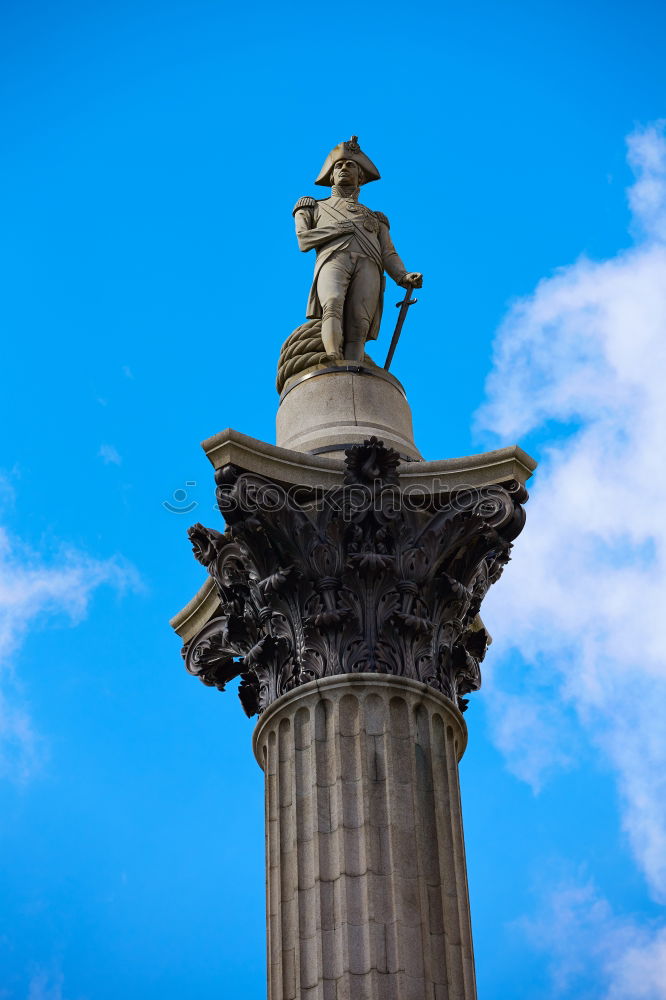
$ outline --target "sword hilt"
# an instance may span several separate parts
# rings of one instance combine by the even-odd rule
[[[418,298],[410,299],[406,298],[395,304],[397,308],[399,308],[404,305],[406,306],[410,306],[418,302]]]

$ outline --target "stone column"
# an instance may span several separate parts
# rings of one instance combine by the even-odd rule
[[[473,1000],[476,995],[461,808],[457,766],[466,746],[467,730],[461,714],[449,699],[425,684],[402,677],[366,673],[322,678],[283,694],[262,715],[254,733],[254,751],[266,779],[267,916],[268,922],[268,1000]]]
[[[372,437],[345,450],[345,462],[248,442],[236,448],[230,438],[209,444],[215,461],[218,504],[227,524],[224,533],[197,523],[188,530],[196,558],[207,568],[212,582],[175,619],[187,670],[218,690],[239,675],[238,695],[248,716],[259,715],[254,751],[266,775],[269,1000],[474,1000],[476,995],[457,765],[466,745],[465,697],[481,685],[481,663],[491,640],[479,615],[486,592],[499,578],[524,523],[525,479],[534,463],[520,451],[496,452],[450,463],[400,462],[400,453]]]

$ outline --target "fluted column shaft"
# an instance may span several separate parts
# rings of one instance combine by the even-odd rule
[[[422,683],[386,675],[362,674],[330,677],[304,685],[278,699],[261,717],[254,734],[255,755],[266,776],[266,809],[268,972],[268,1000],[475,1000],[476,994],[458,771],[458,764],[466,745],[466,727],[460,713],[447,698]]]

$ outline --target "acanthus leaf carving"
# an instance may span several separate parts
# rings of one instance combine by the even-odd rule
[[[240,676],[239,696],[247,715],[258,714],[282,694],[307,681],[329,675],[370,671],[408,677],[432,685],[465,711],[465,696],[481,686],[480,664],[491,640],[478,614],[486,591],[498,578],[525,519],[521,504],[528,496],[522,484],[493,485],[433,499],[429,507],[412,509],[399,490],[398,454],[374,438],[347,450],[345,483],[317,497],[317,502],[297,503],[280,484],[229,465],[216,472],[218,503],[228,525],[224,534],[195,524],[189,532],[195,554],[214,579],[220,603],[219,614],[190,641],[184,651],[187,670],[221,689],[234,677]]]

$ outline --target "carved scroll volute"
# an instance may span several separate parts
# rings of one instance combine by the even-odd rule
[[[208,622],[193,639],[182,649],[186,668],[191,675],[198,676],[206,686],[214,686],[223,691],[226,683],[238,674],[227,643],[227,617],[215,617]]]

